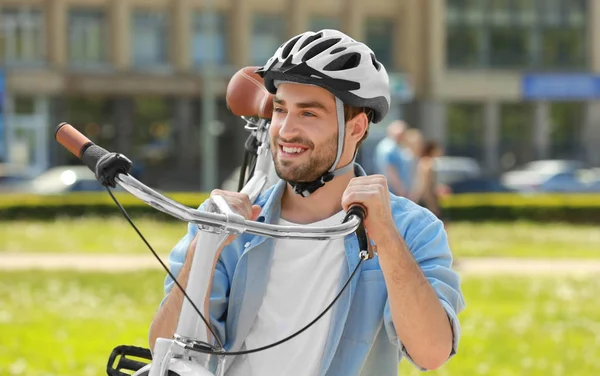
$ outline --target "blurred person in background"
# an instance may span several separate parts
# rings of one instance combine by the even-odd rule
[[[414,157],[412,151],[404,145],[404,137],[407,127],[405,121],[398,120],[391,123],[388,127],[386,137],[379,142],[375,150],[374,157],[374,164],[376,168],[376,172],[385,176],[388,182],[390,190],[394,195],[407,197],[411,189],[412,180],[414,168]]]
[[[419,156],[415,171],[414,181],[414,185],[409,197],[410,200],[428,209],[440,219],[442,219],[442,212],[438,193],[440,188],[436,179],[435,164],[435,159],[443,155],[443,151],[440,145],[433,141],[424,141],[422,135],[418,131],[413,134],[408,136],[410,145],[414,153]]]

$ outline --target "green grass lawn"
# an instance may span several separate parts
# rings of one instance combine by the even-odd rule
[[[116,345],[131,344],[147,347],[147,330],[161,297],[161,286],[164,276],[159,272],[141,272],[118,276],[113,274],[60,272],[4,272],[0,277],[0,375],[90,375],[107,375],[105,370],[109,354]]]
[[[459,257],[524,257],[547,258],[600,258],[600,227],[593,225],[580,225],[553,223],[544,224],[531,222],[497,223],[485,223],[459,222],[448,224],[448,234],[453,252]]]
[[[504,223],[478,223],[458,222],[449,224],[448,231],[453,251],[457,257],[476,257],[491,256],[569,258],[600,258],[600,227],[590,225],[546,224],[526,222]],[[120,253],[124,254],[149,252],[139,237],[123,218],[113,217],[104,219],[97,218],[65,219],[53,222],[17,221],[0,222],[0,252],[51,252]],[[157,252],[166,255],[186,231],[186,224],[178,222],[159,222],[147,219],[138,219],[134,221]]]
[[[90,217],[84,217],[77,219],[64,219],[57,221],[9,221],[0,223],[0,252],[30,252],[87,253],[137,254],[150,252],[130,224],[123,217],[110,217],[106,218]],[[187,224],[183,222],[162,222],[154,220],[141,218],[133,220],[137,227],[156,251],[163,254],[168,253],[172,248],[187,232]]]
[[[5,272],[0,275],[0,375],[99,375],[105,375],[106,361],[112,348],[122,343],[147,347],[147,328],[162,295],[163,272],[155,271],[141,272],[119,275],[97,273],[37,272]],[[600,279],[594,278],[511,277],[506,279],[499,278],[465,277],[463,287],[468,307],[461,317],[463,335],[458,354],[441,369],[427,374],[434,375],[561,375],[596,376],[600,373],[600,301],[596,297],[600,287]],[[402,375],[421,375],[405,360],[400,367]]]

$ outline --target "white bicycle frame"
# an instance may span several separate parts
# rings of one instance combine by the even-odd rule
[[[183,221],[198,224],[199,236],[192,262],[186,293],[206,318],[210,320],[209,309],[209,299],[213,270],[225,239],[230,235],[245,232],[275,238],[318,239],[329,239],[343,237],[356,231],[361,222],[357,216],[352,216],[344,223],[329,227],[283,226],[251,221],[232,211],[222,197],[212,197],[207,203],[205,211],[190,208],[160,194],[127,174],[118,174],[115,179],[118,184],[130,193],[155,208]],[[208,355],[197,348],[209,349],[218,352],[224,351],[186,298],[183,303],[177,328],[173,338],[160,338],[156,340],[151,363],[134,372],[134,376],[163,376],[175,374],[181,376],[207,376],[224,375],[226,355]],[[248,121],[247,129],[254,131],[260,144],[254,174],[242,190],[254,202],[261,192],[272,184],[273,166],[268,139],[269,120],[261,119],[257,122]],[[249,128],[251,124],[256,128]]]

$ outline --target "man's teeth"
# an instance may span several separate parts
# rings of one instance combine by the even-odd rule
[[[305,150],[301,148],[287,147],[282,147],[283,151],[287,153],[300,153]]]

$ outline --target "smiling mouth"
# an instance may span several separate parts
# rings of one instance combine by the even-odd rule
[[[295,147],[290,147],[279,145],[279,147],[280,155],[287,158],[293,158],[298,157],[302,155],[308,150],[307,148]]]

